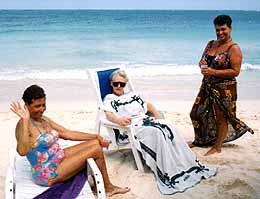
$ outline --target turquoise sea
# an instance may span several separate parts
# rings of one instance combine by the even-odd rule
[[[7,80],[29,78],[57,79],[70,78],[85,78],[87,68],[124,64],[131,70],[137,74],[142,75],[187,74],[194,74],[199,73],[197,65],[204,47],[208,41],[215,38],[214,26],[212,22],[215,16],[222,14],[229,14],[233,19],[232,39],[240,45],[244,56],[242,70],[246,70],[260,72],[260,11],[193,11],[171,10],[0,10],[0,80]]]

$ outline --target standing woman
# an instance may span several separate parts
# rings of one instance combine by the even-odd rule
[[[208,43],[202,55],[199,65],[201,69],[201,74],[204,76],[201,87],[191,111],[190,115],[195,133],[195,139],[190,146],[212,146],[210,150],[204,155],[210,155],[216,153],[220,153],[222,145],[225,142],[233,141],[241,136],[248,131],[253,134],[253,130],[236,117],[237,85],[236,78],[240,72],[242,60],[242,54],[239,46],[231,38],[232,25],[232,20],[230,16],[224,15],[219,15],[214,20],[214,22],[217,40],[213,40]]]

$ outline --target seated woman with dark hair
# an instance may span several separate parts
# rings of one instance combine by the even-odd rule
[[[164,194],[173,194],[178,192],[182,192],[198,183],[203,179],[206,179],[216,174],[216,169],[212,169],[202,165],[196,158],[195,154],[190,149],[180,134],[172,124],[166,120],[160,119],[160,115],[153,104],[145,101],[141,96],[134,92],[124,93],[124,87],[126,86],[128,79],[124,71],[117,70],[112,73],[110,79],[110,83],[114,92],[107,95],[104,99],[104,107],[107,119],[122,126],[132,125],[135,130],[135,134],[136,140],[140,142],[142,156],[147,164],[155,174],[159,190]],[[147,111],[151,112],[154,117],[150,117],[145,115]]]
[[[20,117],[16,127],[17,151],[21,156],[26,156],[31,165],[32,178],[35,183],[44,186],[50,186],[58,182],[63,182],[80,172],[87,167],[86,160],[89,158],[93,158],[101,172],[104,182],[106,192],[110,195],[127,192],[131,189],[118,187],[111,183],[108,174],[102,148],[110,144],[100,136],[95,134],[92,134],[69,130],[60,125],[42,114],[46,111],[46,97],[43,89],[36,85],[32,85],[25,90],[22,98],[25,103],[24,108],[18,103],[11,103],[11,110]],[[66,140],[83,141],[82,143],[63,149],[59,145],[58,141],[59,137]]]

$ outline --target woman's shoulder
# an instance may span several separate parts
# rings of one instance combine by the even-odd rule
[[[134,91],[131,91],[124,93],[124,95],[140,95],[136,92]]]
[[[212,40],[208,41],[208,42],[204,50],[204,53],[208,52],[208,50],[216,47],[217,41],[215,40]]]
[[[210,40],[209,42],[208,40],[207,46],[210,47],[214,46],[217,42],[217,40]]]
[[[49,123],[52,121],[50,118],[44,115],[45,116],[42,116],[43,121]]]
[[[114,94],[110,94],[106,95],[103,101],[105,102],[108,101],[115,100],[120,99],[118,100],[128,99],[134,96],[139,96],[139,94],[135,92],[129,91],[131,92],[127,92],[119,96],[118,96]]]
[[[235,50],[235,51],[239,50],[240,51],[241,50],[239,45],[235,42],[233,42],[229,45],[228,50],[230,51]]]
[[[212,40],[208,41],[208,44],[213,44],[217,42],[217,40]]]
[[[226,51],[230,59],[236,59],[241,58],[242,60],[242,52],[239,45],[236,43],[231,44],[228,48],[227,51]]]
[[[114,94],[108,94],[104,97],[103,101],[113,100],[114,99],[118,97]]]
[[[124,93],[121,97],[122,98],[127,98],[125,99],[135,97],[137,96],[140,97],[140,95],[136,92],[131,91],[131,92]]]

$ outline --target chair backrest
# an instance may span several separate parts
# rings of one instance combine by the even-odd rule
[[[99,84],[100,93],[102,101],[103,101],[104,97],[108,94],[112,93],[112,89],[110,85],[110,80],[109,78],[112,73],[117,70],[121,68],[112,68],[114,69],[109,69],[101,71],[97,71],[97,73]]]
[[[125,70],[125,66],[121,65],[123,66],[111,67],[111,66],[103,68],[89,69],[88,72],[89,76],[92,81],[96,94],[99,105],[101,105],[103,104],[103,100],[106,95],[112,93],[112,89],[110,85],[110,80],[109,78],[111,74],[115,71],[119,69],[121,70]],[[135,91],[131,81],[128,74],[128,78],[129,80],[127,86],[125,89],[131,91]]]
[[[140,142],[134,143],[134,139],[132,131],[132,127],[122,127],[122,128],[116,124],[115,125],[107,120],[106,120],[104,110],[102,108],[103,104],[103,100],[106,95],[112,92],[112,88],[110,86],[110,81],[109,76],[110,78],[111,73],[118,69],[125,70],[127,75],[128,75],[128,81],[127,85],[124,90],[124,91],[128,92],[129,91],[135,92],[135,90],[131,81],[131,79],[127,73],[124,66],[119,66],[121,67],[111,67],[92,69],[88,69],[88,74],[92,82],[95,92],[98,103],[98,108],[96,120],[95,130],[99,135],[101,131],[101,124],[103,124],[103,126],[107,127],[108,133],[112,142],[109,147],[109,149],[113,150],[114,149],[119,149],[119,145],[118,147],[116,139],[115,133],[116,135],[115,127],[119,132],[119,128],[120,129],[124,131],[126,130],[129,131],[128,137],[130,141],[131,142],[123,147],[121,145],[122,148],[127,149],[131,149],[133,153],[138,168],[142,173],[143,171],[143,167],[141,159],[138,153],[135,145],[139,145],[137,144]],[[108,125],[108,122],[113,125],[111,126]],[[105,120],[107,121],[105,123],[104,120]]]

